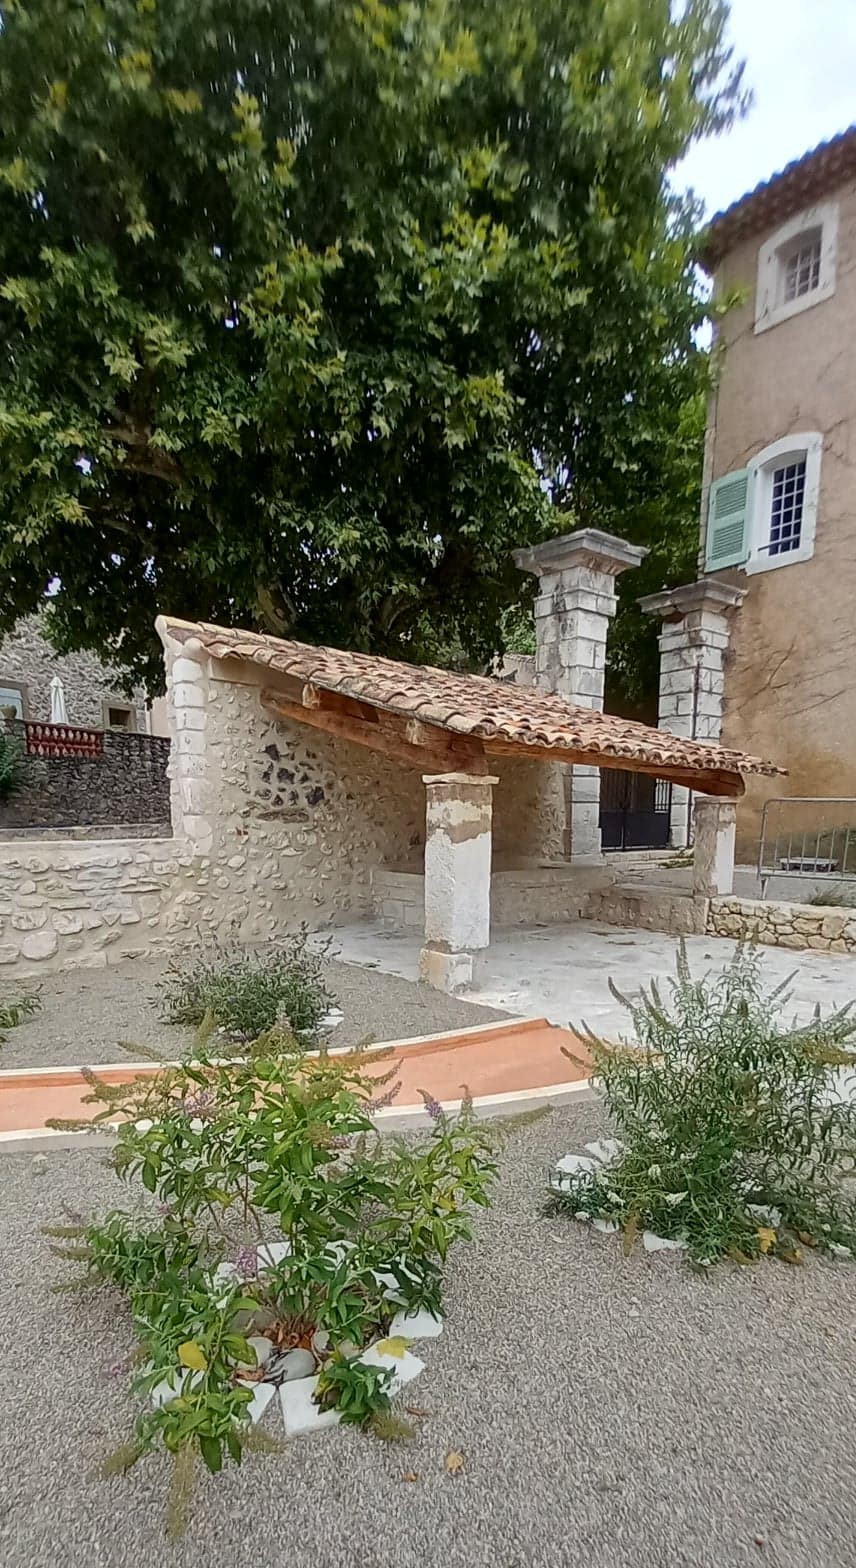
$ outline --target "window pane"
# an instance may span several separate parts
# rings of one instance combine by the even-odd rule
[[[776,555],[799,549],[803,515],[806,468],[806,460],[804,459],[773,470],[769,546],[769,554]]]
[[[820,276],[821,236],[817,234],[811,238],[804,238],[784,259],[784,303],[789,302],[810,293],[819,286]]]
[[[18,687],[2,685],[0,689],[0,719],[9,718],[23,719],[23,691]]]

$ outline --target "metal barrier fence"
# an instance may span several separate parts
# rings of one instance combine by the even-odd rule
[[[774,877],[810,879],[814,881],[856,881],[856,797],[792,797],[770,798],[762,808],[758,871],[762,898],[766,897],[767,884]]]

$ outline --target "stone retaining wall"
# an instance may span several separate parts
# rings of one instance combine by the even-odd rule
[[[22,845],[11,842],[0,846],[0,974],[17,976],[70,967],[94,967],[165,948],[177,939],[192,937],[194,906],[214,877],[209,859],[194,860],[189,851],[174,840],[116,841],[105,844],[94,843]]]
[[[171,745],[167,739],[141,734],[107,730],[103,735],[101,756],[27,757],[25,782],[9,800],[0,805],[0,828],[59,828],[139,823],[157,824],[168,830],[170,820],[169,787],[167,770]],[[7,731],[24,739],[24,724],[7,725]]]
[[[662,888],[620,885],[593,889],[588,899],[586,913],[588,918],[612,925],[657,931],[675,935],[704,934],[707,928],[707,900],[669,891]]]
[[[842,954],[856,952],[856,908],[842,908],[786,902],[766,901],[730,897],[711,900],[708,911],[707,929],[709,933],[797,950],[803,949]]]

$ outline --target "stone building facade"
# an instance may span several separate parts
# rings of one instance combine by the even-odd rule
[[[726,313],[717,330],[718,383],[709,405],[700,544],[701,583],[647,600],[647,607],[663,619],[660,725],[772,756],[789,771],[781,787],[751,778],[738,812],[738,856],[750,860],[757,854],[762,806],[773,795],[844,797],[856,795],[856,633],[853,626],[856,565],[856,126],[786,169],[713,220],[702,252],[720,297],[739,289],[742,302]],[[817,807],[778,810],[793,831],[814,827]]]
[[[18,717],[49,722],[51,713],[50,682],[55,675],[61,679],[65,693],[69,723],[101,729],[124,728],[143,733],[147,728],[145,695],[139,689],[130,697],[121,690],[122,674],[121,669],[111,669],[88,652],[58,655],[47,637],[43,617],[32,615],[21,620],[13,631],[0,641],[0,708],[16,706],[15,699],[19,697]],[[110,723],[111,710],[117,723]]]

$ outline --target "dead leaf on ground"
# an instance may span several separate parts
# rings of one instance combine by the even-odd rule
[[[767,1254],[774,1246],[777,1238],[777,1234],[775,1228],[762,1226],[757,1228],[757,1233],[761,1254]]]
[[[450,1450],[445,1457],[444,1465],[445,1471],[451,1475],[457,1475],[464,1471],[465,1465],[465,1459],[463,1453],[457,1450]]]
[[[424,1408],[418,1407],[404,1406],[406,1414],[416,1417],[422,1418],[430,1416],[430,1411]]]
[[[411,1470],[403,1474],[402,1479],[406,1482],[418,1482],[420,1478],[418,1473]]]

